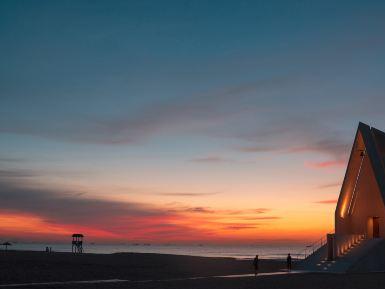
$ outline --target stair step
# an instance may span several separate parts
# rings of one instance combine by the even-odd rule
[[[377,242],[373,240],[369,239],[360,239],[355,243],[345,250],[345,252],[339,256],[336,260],[330,261],[326,259],[327,251],[327,246],[325,245],[318,250],[313,254],[303,261],[301,265],[304,270],[316,271],[339,272],[346,272],[351,266],[357,262],[358,258],[370,250]]]

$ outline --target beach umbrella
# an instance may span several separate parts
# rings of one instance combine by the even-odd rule
[[[9,242],[5,242],[1,245],[5,246],[5,250],[7,251],[8,246],[9,246],[13,245]]]

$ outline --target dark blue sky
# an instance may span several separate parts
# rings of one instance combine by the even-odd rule
[[[43,134],[52,134],[50,130],[64,129],[63,138],[76,138],[82,127],[95,120],[106,121],[129,117],[133,123],[142,118],[142,110],[154,115],[154,106],[161,110],[189,106],[199,97],[197,106],[206,106],[204,98],[230,90],[237,90],[227,99],[211,100],[216,110],[210,113],[230,113],[241,108],[267,107],[273,111],[277,120],[288,117],[318,119],[331,111],[340,116],[348,104],[354,104],[359,111],[365,99],[371,100],[381,98],[383,92],[384,36],[383,4],[357,2],[311,1],[117,1],[110,3],[106,1],[2,1],[0,9],[1,92],[3,105],[1,111],[1,130],[34,132],[36,128]],[[377,120],[374,116],[354,115],[350,112],[348,126],[353,127],[361,117],[370,122]],[[72,134],[73,122],[79,122],[79,128]],[[252,113],[253,122],[259,122],[258,117]],[[237,100],[239,93],[248,95]],[[250,91],[237,91],[248,86]],[[258,85],[259,96],[254,91]]]

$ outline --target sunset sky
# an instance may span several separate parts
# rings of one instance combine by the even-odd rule
[[[304,242],[316,239],[333,230],[334,211],[355,131],[359,120],[385,130],[385,1],[105,1],[2,1],[0,7],[0,239],[66,242],[72,233],[79,232],[87,235],[87,241],[112,242],[251,244],[262,242]]]

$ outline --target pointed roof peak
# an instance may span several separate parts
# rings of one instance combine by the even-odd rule
[[[384,205],[385,205],[385,133],[362,122],[359,122],[356,134],[352,148],[343,184],[341,190],[340,196],[344,190],[345,184],[350,174],[349,171],[353,169],[357,171],[357,166],[352,165],[353,161],[355,163],[362,158],[367,157],[369,160],[374,173],[374,175],[380,191]],[[341,198],[339,198],[339,205],[341,202]],[[353,175],[357,175],[357,173],[353,173]],[[337,203],[337,209],[339,206]]]

